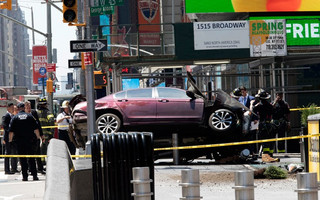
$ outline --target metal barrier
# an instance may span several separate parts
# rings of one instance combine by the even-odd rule
[[[310,173],[304,172],[302,173],[298,173],[297,176],[297,190],[294,191],[298,193],[298,200],[318,200],[318,190],[317,177],[317,173]]]
[[[257,186],[254,186],[254,175],[253,171],[246,170],[242,171],[239,171],[235,172],[235,186],[231,188],[235,189],[235,199],[238,200],[254,200],[254,188]]]
[[[182,186],[182,198],[179,199],[183,200],[199,200],[203,197],[200,196],[200,185],[201,185],[200,181],[199,170],[197,169],[190,169],[186,170],[181,170],[181,183],[178,185]]]
[[[135,200],[151,200],[151,196],[154,194],[151,191],[150,183],[154,181],[149,177],[149,167],[136,167],[132,169],[133,176],[133,180],[131,182],[133,185],[133,189],[134,193],[130,194],[134,197]]]
[[[153,144],[153,137],[152,133],[144,132],[134,132],[124,133],[121,132],[117,133],[109,134],[105,135],[95,134],[91,137],[93,181],[94,200],[132,200],[133,187],[130,182],[132,179],[132,168],[137,167],[149,167],[150,171],[150,177],[154,180]],[[154,182],[151,185],[151,192],[154,192]],[[103,154],[101,157],[101,150]],[[151,198],[154,199],[153,195]]]

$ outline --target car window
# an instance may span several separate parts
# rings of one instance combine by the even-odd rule
[[[126,91],[122,91],[124,92],[120,92],[116,94],[115,93],[115,98],[120,99],[125,98]]]
[[[172,88],[157,88],[158,92],[159,98],[169,98],[184,99],[188,99],[189,97],[187,96],[185,91]]]
[[[146,88],[146,89],[130,90],[127,91],[127,98],[152,98],[152,88]]]

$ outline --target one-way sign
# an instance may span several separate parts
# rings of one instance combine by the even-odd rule
[[[107,51],[107,40],[76,40],[74,41],[70,41],[70,52],[84,52],[101,51]]]
[[[81,68],[82,66],[82,64],[81,59],[76,59],[74,60],[68,60],[68,68]]]

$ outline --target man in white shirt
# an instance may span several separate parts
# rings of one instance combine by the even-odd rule
[[[69,101],[64,101],[61,107],[63,110],[57,117],[56,121],[58,125],[58,131],[59,139],[65,141],[69,149],[71,155],[74,155],[76,150],[75,146],[71,141],[69,135],[69,124],[73,123],[72,122],[72,119],[70,115],[69,105]]]

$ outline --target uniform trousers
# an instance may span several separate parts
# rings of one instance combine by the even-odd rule
[[[23,178],[27,178],[28,176],[28,168],[30,171],[33,176],[37,176],[36,166],[35,162],[35,158],[25,158],[21,157],[20,159],[22,174]],[[32,143],[31,142],[27,144],[23,143],[18,143],[18,154],[21,155],[34,155],[35,151],[34,151]]]

